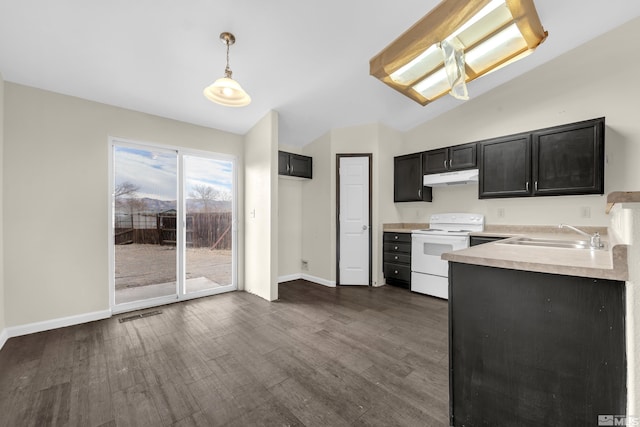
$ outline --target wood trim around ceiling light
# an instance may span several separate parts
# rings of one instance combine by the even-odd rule
[[[466,0],[444,0],[427,14],[370,60],[370,74],[397,91],[419,103],[423,106],[445,95],[447,91],[429,100],[411,88],[417,81],[405,86],[392,81],[390,75],[414,59],[431,46],[440,42],[451,34],[468,20],[489,4],[491,0],[470,1]],[[533,50],[546,39],[548,34],[543,28],[532,0],[504,0],[511,12],[515,22],[528,45],[528,49],[515,53],[486,69],[475,73],[467,67],[468,82],[515,60],[525,53]],[[440,68],[436,69],[417,80],[422,80]],[[466,49],[471,50],[472,46]]]

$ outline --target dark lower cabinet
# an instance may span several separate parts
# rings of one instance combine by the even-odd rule
[[[394,157],[394,202],[400,202],[423,201],[432,202],[432,191],[431,187],[423,187],[423,164],[422,153],[416,153]]]
[[[450,262],[449,274],[450,288],[449,306],[450,378],[450,426],[596,426],[600,415],[626,415],[626,389],[625,314],[624,282],[504,269]]]
[[[279,175],[312,179],[312,157],[282,151],[278,151],[278,171]]]
[[[474,235],[470,236],[470,246],[476,246],[478,245],[492,242],[504,239],[508,237],[500,236],[472,236]]]
[[[383,273],[387,284],[409,288],[411,281],[411,233],[383,232]]]

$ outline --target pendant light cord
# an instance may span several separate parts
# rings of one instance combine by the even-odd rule
[[[229,40],[227,40],[225,41],[226,47],[226,60],[225,77],[232,79],[232,72],[229,66],[229,44],[230,46]]]

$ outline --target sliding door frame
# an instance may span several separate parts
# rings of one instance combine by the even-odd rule
[[[166,145],[151,142],[130,140],[125,138],[108,136],[108,224],[107,231],[109,274],[108,282],[109,292],[109,303],[112,314],[116,314],[131,311],[158,306],[231,291],[238,289],[238,232],[237,228],[238,186],[238,160],[236,156],[228,154],[211,152],[183,147]],[[114,238],[115,222],[115,167],[114,150],[116,146],[165,151],[176,151],[177,164],[176,243],[177,252],[176,267],[176,294],[119,304],[115,303],[115,242]],[[232,255],[231,284],[202,291],[186,293],[185,274],[186,259],[185,255],[186,247],[185,241],[186,229],[185,209],[186,205],[184,159],[184,155],[195,156],[217,160],[228,161],[232,162]]]

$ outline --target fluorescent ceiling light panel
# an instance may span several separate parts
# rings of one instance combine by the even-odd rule
[[[451,90],[444,67],[443,56],[440,46],[441,41],[457,38],[461,42],[465,60],[466,83],[527,55],[548,37],[541,24],[532,0],[445,0],[374,57],[370,61],[370,74],[424,106]]]
[[[440,48],[436,45],[432,45],[417,57],[390,75],[391,79],[397,83],[405,85],[411,83],[424,76],[426,72],[434,69],[443,63],[443,57]]]
[[[448,78],[445,68],[440,68],[439,70],[424,79],[413,86],[413,89],[420,94],[426,99],[430,100],[436,98],[442,94],[448,92],[450,89]]]
[[[489,68],[494,64],[498,63],[522,52],[527,51],[527,46],[526,42],[519,31],[516,24],[512,24],[504,30],[472,49],[465,54],[465,59],[468,66],[474,70],[481,70]]]

